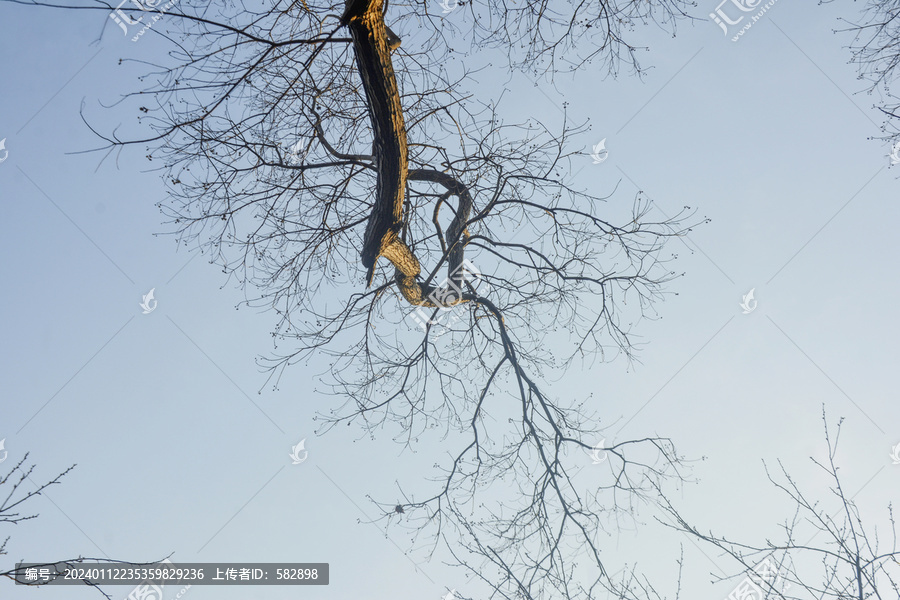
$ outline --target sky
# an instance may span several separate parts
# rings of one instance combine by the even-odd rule
[[[274,391],[255,360],[272,353],[273,314],[240,307],[244,292],[205,257],[174,243],[155,204],[166,196],[165,187],[139,148],[100,161],[99,144],[79,112],[115,128],[105,107],[136,87],[143,67],[119,58],[152,61],[167,49],[153,34],[131,43],[101,12],[44,10],[1,3],[0,50],[5,58],[0,99],[0,136],[9,154],[0,163],[3,340],[0,432],[7,454],[1,473],[29,452],[33,486],[77,463],[75,470],[26,507],[40,517],[0,531],[11,538],[0,567],[86,555],[148,562],[171,554],[175,562],[328,562],[329,586],[191,587],[188,599],[348,598],[437,600],[455,588],[475,598],[487,596],[462,573],[411,549],[407,531],[372,523],[378,512],[368,497],[399,500],[398,484],[409,486],[434,474],[430,466],[452,449],[439,439],[425,439],[410,453],[384,435],[371,439],[353,426],[318,435],[314,415],[336,404],[318,382],[328,363],[318,357],[293,367]],[[679,273],[655,319],[639,323],[640,359],[577,367],[546,384],[552,394],[583,398],[593,393],[608,442],[662,434],[694,463],[691,482],[676,497],[686,514],[728,537],[762,542],[792,510],[766,479],[762,461],[781,461],[810,495],[828,500],[828,480],[808,458],[825,459],[822,410],[831,424],[844,417],[837,458],[845,488],[859,505],[865,522],[885,533],[887,504],[896,498],[900,469],[890,454],[900,442],[896,373],[900,286],[895,276],[898,180],[887,143],[878,141],[880,118],[850,63],[846,37],[832,32],[857,4],[810,5],[779,1],[736,42],[706,17],[717,4],[701,1],[695,23],[680,23],[676,38],[651,26],[636,29],[633,38],[651,49],[640,54],[646,77],[607,77],[591,66],[551,84],[518,74],[479,72],[473,87],[482,99],[500,99],[505,119],[535,118],[558,128],[566,101],[570,121],[591,123],[582,137],[584,160],[572,162],[575,181],[616,207],[630,206],[638,189],[651,198],[660,217],[688,205],[712,220],[671,245]],[[616,559],[634,557],[661,581],[670,581],[679,546],[685,550],[684,597],[693,600],[720,600],[733,586],[710,583],[710,573],[735,572],[728,560],[678,534],[659,531],[649,507],[637,517],[645,523],[609,537],[606,548]],[[95,598],[97,592],[78,587],[35,590],[0,582],[0,598]],[[589,149],[604,138],[609,157],[594,165]],[[308,459],[292,465],[291,449],[304,439]],[[446,19],[467,19],[464,9],[444,14],[436,3],[430,10]],[[146,315],[139,304],[152,288],[157,305]],[[752,290],[755,309],[745,314],[741,299]],[[477,65],[492,59],[484,53],[459,59]],[[584,485],[590,485],[590,458],[585,456]],[[115,587],[113,598],[124,598],[131,588]]]

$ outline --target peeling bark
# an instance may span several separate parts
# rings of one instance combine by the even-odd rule
[[[374,133],[373,154],[377,170],[376,197],[366,228],[361,256],[362,263],[367,269],[367,284],[371,285],[378,257],[384,256],[393,264],[398,287],[405,299],[412,304],[432,307],[439,306],[429,297],[435,292],[446,301],[443,306],[469,301],[463,298],[462,290],[465,274],[461,271],[468,234],[465,228],[472,206],[472,199],[466,186],[449,174],[429,169],[417,169],[409,173],[407,139],[399,91],[391,60],[391,52],[400,46],[400,38],[385,25],[383,14],[385,0],[347,0],[341,22],[350,29],[358,69],[363,85]],[[451,194],[459,198],[458,208],[447,233],[448,289],[439,289],[431,285],[423,286],[417,279],[421,271],[420,262],[400,236],[403,225],[404,194],[408,178],[440,184]]]
[[[362,263],[368,269],[367,281],[370,285],[378,257],[384,255],[390,260],[392,256],[403,261],[409,275],[414,276],[419,274],[419,264],[399,238],[408,165],[407,140],[399,92],[391,61],[389,39],[383,16],[383,0],[348,0],[342,21],[350,30],[358,68],[365,92],[374,132],[374,153],[377,170],[376,198],[366,229],[361,256]]]

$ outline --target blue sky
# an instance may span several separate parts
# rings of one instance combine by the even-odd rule
[[[6,58],[0,98],[0,134],[10,155],[0,164],[3,328],[0,432],[9,454],[3,468],[30,451],[39,482],[77,462],[78,468],[29,507],[41,517],[9,529],[10,545],[0,565],[84,555],[149,561],[173,553],[173,561],[330,562],[332,583],[328,587],[192,588],[186,597],[273,600],[288,598],[438,599],[450,589],[484,597],[460,572],[409,550],[409,532],[367,524],[377,513],[367,496],[399,500],[397,482],[410,486],[433,474],[430,466],[450,449],[438,439],[424,439],[412,454],[384,436],[372,440],[351,426],[316,437],[313,416],[336,402],[315,383],[328,362],[316,359],[294,367],[274,392],[254,360],[270,352],[274,315],[237,306],[245,295],[204,257],[174,244],[155,205],[167,192],[139,148],[106,159],[78,152],[100,145],[78,116],[80,107],[103,125],[116,126],[102,106],[137,88],[142,66],[117,62],[125,56],[151,61],[166,48],[153,34],[132,43],[104,23],[105,13],[40,10],[0,4],[0,49]],[[900,474],[888,455],[900,439],[900,410],[895,389],[900,287],[895,272],[898,183],[887,144],[867,139],[879,134],[879,118],[847,58],[846,38],[832,32],[844,6],[779,2],[735,44],[710,20],[680,25],[676,39],[651,27],[636,30],[635,39],[652,47],[640,59],[652,68],[644,78],[602,78],[590,69],[537,86],[524,76],[479,74],[473,87],[482,99],[503,97],[502,114],[509,122],[530,116],[559,127],[564,100],[573,121],[591,120],[583,160],[572,168],[577,182],[598,195],[612,192],[611,211],[629,207],[639,188],[652,198],[661,216],[690,205],[713,220],[672,245],[682,277],[669,285],[674,294],[657,307],[661,319],[642,322],[640,363],[615,362],[572,371],[547,383],[551,394],[595,398],[608,441],[663,434],[691,459],[706,456],[677,500],[700,524],[742,540],[775,533],[790,509],[766,481],[761,462],[781,459],[811,494],[827,499],[826,480],[807,457],[824,457],[821,417],[823,403],[832,422],[846,416],[838,454],[842,477],[869,522],[883,526]],[[686,546],[685,598],[716,600],[728,596],[729,586],[709,584],[709,572],[734,566],[677,535],[658,532],[649,509],[640,516],[647,524],[608,539],[616,559],[638,558],[664,582],[671,578],[679,542]],[[93,598],[91,590],[70,587],[38,591],[3,585],[2,598]],[[610,158],[596,166],[587,154],[604,137]],[[309,460],[292,466],[289,452],[304,438]],[[154,287],[157,309],[144,315],[138,303]],[[752,287],[759,305],[743,315],[740,300]],[[590,486],[590,459],[586,457],[585,486]],[[716,8],[701,2],[699,17]],[[462,60],[490,61],[488,53]],[[465,19],[464,10],[443,18]]]

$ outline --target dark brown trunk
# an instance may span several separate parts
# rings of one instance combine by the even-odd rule
[[[407,178],[440,184],[459,199],[458,209],[448,231],[448,271],[450,275],[449,289],[462,290],[464,275],[461,269],[468,234],[465,229],[472,206],[472,199],[466,186],[447,173],[426,169],[418,169],[409,174],[407,141],[402,107],[390,53],[400,45],[400,39],[384,24],[384,0],[348,0],[341,22],[350,29],[358,69],[362,80],[374,133],[374,157],[377,171],[376,194],[365,232],[361,257],[362,264],[367,268],[367,284],[371,284],[377,259],[382,255],[395,266],[395,279],[404,298],[413,305],[437,306],[428,296],[435,291],[434,286],[422,286],[417,279],[421,270],[419,261],[400,237],[402,226],[404,196]],[[464,301],[459,293],[450,302],[454,304]]]
[[[419,264],[406,248],[390,248],[400,243],[399,238],[408,165],[407,140],[399,92],[391,60],[391,46],[383,15],[383,0],[349,0],[342,20],[349,28],[353,42],[357,65],[363,84],[374,132],[374,153],[377,170],[376,198],[366,229],[360,260],[368,270],[367,281],[371,283],[377,258],[386,253],[406,262],[411,276],[419,275]]]

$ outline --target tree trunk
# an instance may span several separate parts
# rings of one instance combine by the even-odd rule
[[[377,170],[377,178],[375,202],[366,229],[361,256],[362,263],[368,269],[367,282],[371,283],[378,257],[384,255],[409,277],[416,277],[420,271],[419,263],[399,238],[408,165],[407,140],[399,92],[391,60],[391,48],[400,45],[396,35],[389,36],[383,17],[383,0],[348,0],[342,21],[349,28],[353,42],[357,65],[363,84],[374,132],[374,153]]]

